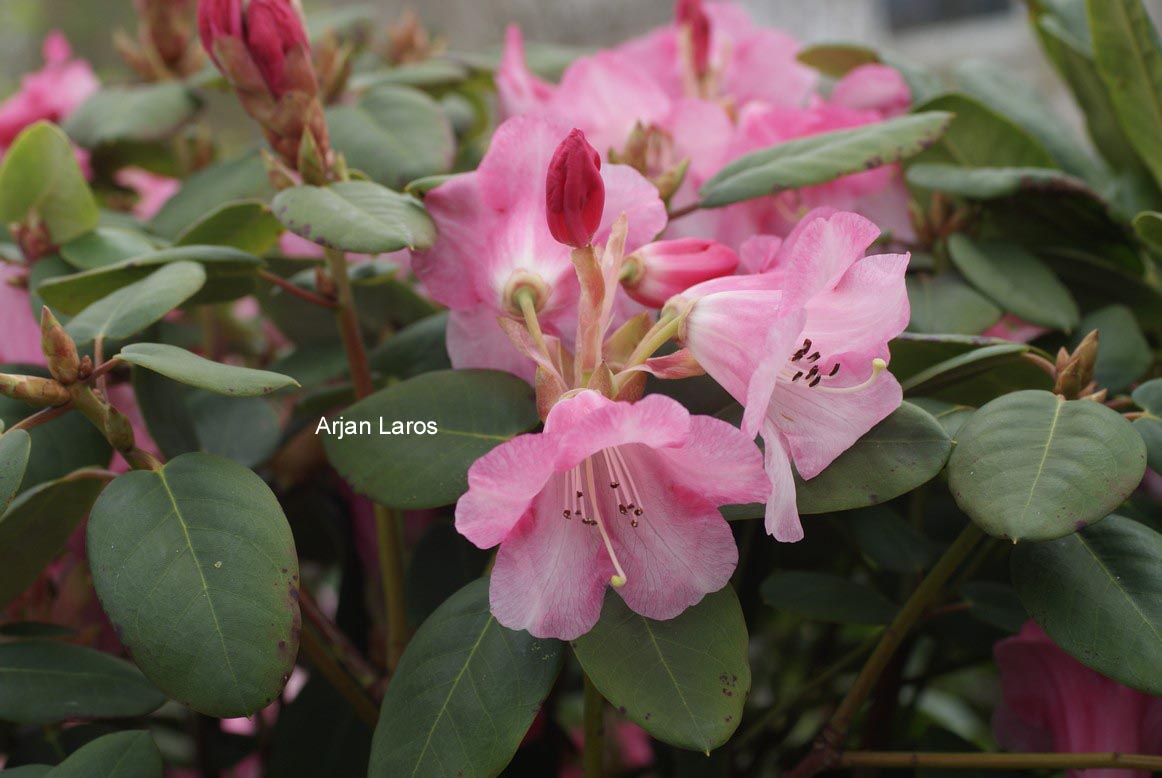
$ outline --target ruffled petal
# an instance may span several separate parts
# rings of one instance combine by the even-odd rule
[[[456,527],[459,532],[480,548],[489,548],[503,541],[526,512],[537,494],[543,490],[552,475],[552,441],[542,434],[527,434],[518,436],[500,445],[473,463],[468,472],[468,490],[456,504]]]
[[[658,449],[656,453],[663,463],[670,481],[680,484],[714,506],[766,501],[770,491],[770,484],[763,470],[762,454],[752,439],[725,421],[706,416],[692,416],[690,433],[685,445],[680,448]]]
[[[575,397],[556,403],[546,422],[546,431],[562,430],[556,454],[555,468],[558,472],[570,469],[590,456],[604,449],[631,444],[640,444],[653,448],[681,446],[687,441],[691,427],[691,415],[679,402],[662,395],[650,395],[634,403],[611,401],[594,391],[586,390]],[[571,425],[563,425],[560,418],[554,420],[553,415],[562,414],[574,415]],[[583,414],[575,412],[583,406],[576,403],[583,403],[588,406]]]
[[[771,491],[766,504],[764,518],[766,532],[781,542],[797,542],[803,538],[804,534],[797,508],[795,484],[789,454],[782,436],[773,425],[768,424],[763,427],[764,455],[764,467],[771,486]]]

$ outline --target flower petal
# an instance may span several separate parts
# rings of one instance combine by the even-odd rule
[[[704,415],[692,416],[689,437],[683,447],[656,450],[666,469],[669,481],[678,483],[714,506],[766,501],[770,491],[770,484],[764,472],[761,452],[752,439],[727,422]]]
[[[803,538],[804,534],[797,508],[795,482],[792,474],[790,457],[783,437],[775,427],[768,423],[763,427],[764,453],[764,467],[771,485],[771,491],[765,507],[765,530],[779,542],[797,542]]]
[[[497,322],[495,310],[487,306],[479,305],[468,309],[450,311],[447,329],[447,348],[451,363],[455,369],[492,369],[508,372],[530,383],[535,379],[536,363],[522,354],[506,335]]]
[[[848,212],[839,212],[825,218],[807,216],[809,222],[786,240],[771,270],[778,277],[792,299],[804,302],[820,292],[833,287],[853,264],[863,257],[868,247],[876,240],[880,233],[875,224],[860,215]]]
[[[556,453],[555,469],[560,472],[571,468],[593,454],[607,448],[637,443],[653,448],[682,446],[690,435],[691,417],[687,410],[678,402],[662,395],[649,395],[634,403],[611,401],[593,391],[586,391],[575,397],[558,403],[551,412],[546,424],[546,431],[563,428]],[[593,405],[567,426],[553,416],[561,413],[573,413],[568,405],[580,402]]]
[[[524,434],[505,442],[473,463],[468,472],[468,490],[458,501],[456,507],[456,529],[480,548],[489,548],[503,541],[526,512],[538,493],[542,491],[552,476],[552,441],[544,434]]]

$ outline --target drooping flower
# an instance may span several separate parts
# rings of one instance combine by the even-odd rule
[[[1019,634],[1001,641],[994,646],[994,657],[1000,671],[1002,699],[994,714],[993,727],[998,742],[1003,747],[1017,751],[1090,753],[1107,752],[1162,754],[1162,699],[1124,686],[1083,665],[1054,643],[1034,621],[1024,625]],[[1109,769],[1070,770],[1071,778],[1147,778],[1150,772]]]
[[[818,211],[805,218],[784,242],[757,240],[743,246],[743,263],[760,269],[760,274],[716,279],[696,286],[666,305],[685,314],[682,335],[686,347],[704,370],[745,406],[742,431],[764,437],[766,470],[774,488],[766,509],[766,530],[782,541],[798,541],[803,535],[795,500],[792,460],[801,477],[811,479],[902,403],[902,392],[896,379],[884,370],[889,359],[888,342],[908,325],[909,307],[904,281],[908,255],[863,256],[880,231],[858,214]],[[771,313],[773,290],[779,290],[777,313]],[[772,251],[761,258],[747,257],[754,252]]]
[[[456,507],[456,528],[481,549],[500,544],[490,583],[491,608],[498,621],[511,629],[526,629],[535,636],[573,639],[587,632],[598,620],[606,587],[612,584],[632,610],[651,618],[668,620],[728,583],[738,558],[731,531],[717,509],[719,505],[765,499],[769,487],[761,468],[761,457],[752,442],[730,425],[710,417],[691,416],[677,401],[653,394],[635,403],[615,402],[587,389],[559,401],[550,411],[542,433],[518,436],[478,460],[469,470],[469,488]]]
[[[728,247],[712,241],[695,238],[684,238],[655,242],[642,247],[626,258],[626,269],[623,279],[623,287],[633,300],[649,307],[660,308],[672,297],[701,282],[734,273],[739,264],[739,256]]]
[[[550,232],[559,243],[575,248],[581,248],[591,244],[593,237],[600,225],[605,205],[605,188],[601,173],[601,157],[589,144],[580,130],[573,129],[559,145],[549,163],[546,185],[546,217]]]
[[[100,87],[98,81],[87,61],[73,59],[70,45],[61,33],[53,32],[46,38],[43,48],[45,66],[42,70],[23,76],[20,90],[0,105],[0,154],[8,147],[24,128],[38,121],[61,122]]]
[[[439,231],[436,245],[413,255],[413,269],[432,297],[451,309],[448,332],[448,350],[454,367],[500,368],[531,381],[536,367],[515,348],[496,322],[497,317],[519,317],[512,300],[515,289],[530,288],[536,296],[537,314],[546,335],[568,342],[574,337],[579,286],[568,248],[554,239],[547,224],[547,174],[552,156],[572,128],[556,121],[522,116],[506,121],[495,131],[490,148],[476,171],[457,177],[430,191],[424,202]],[[592,241],[602,245],[609,237],[612,224],[623,213],[628,221],[627,251],[650,242],[666,225],[665,209],[654,187],[636,171],[623,165],[605,164],[600,171],[605,190],[605,211]]]

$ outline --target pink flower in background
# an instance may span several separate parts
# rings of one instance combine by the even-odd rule
[[[984,337],[998,338],[1018,343],[1027,343],[1049,332],[1048,328],[1032,324],[1011,313],[1006,313],[998,322],[980,333]]]
[[[41,347],[39,323],[32,313],[27,289],[22,286],[14,286],[12,282],[21,282],[26,273],[22,265],[0,261],[0,363],[24,363],[43,364],[44,358]]]
[[[880,231],[859,214],[818,211],[805,218],[784,242],[757,239],[743,246],[743,265],[760,269],[759,275],[719,278],[691,288],[672,304],[689,311],[683,327],[684,344],[704,370],[745,406],[743,432],[763,435],[766,467],[773,489],[766,510],[766,530],[782,541],[797,541],[804,535],[796,507],[791,461],[804,479],[813,478],[871,428],[900,405],[903,393],[893,375],[883,372],[889,358],[888,344],[908,323],[909,307],[904,280],[909,255],[863,256]]]
[[[0,152],[7,148],[25,127],[41,120],[59,123],[99,88],[98,80],[86,61],[73,59],[70,45],[61,33],[53,32],[46,38],[43,49],[45,67],[41,70],[23,77],[20,90],[0,105]]]
[[[181,181],[177,179],[158,175],[140,168],[125,168],[117,172],[114,177],[117,183],[135,191],[139,198],[133,209],[133,214],[142,221],[151,219],[161,208],[181,187]]]
[[[624,771],[640,771],[653,765],[655,760],[651,738],[645,730],[629,721],[619,719],[615,721],[607,721],[605,746],[607,765],[613,765],[610,769],[611,774],[619,774]],[[557,778],[583,778],[584,772],[580,764],[570,763],[561,768]],[[582,727],[570,729],[567,735],[579,753],[584,751],[584,731]]]
[[[434,247],[413,254],[413,270],[435,300],[451,308],[447,348],[454,368],[500,368],[531,381],[536,366],[521,354],[496,323],[497,317],[515,315],[508,302],[515,287],[526,285],[538,289],[538,315],[547,335],[565,340],[573,339],[579,285],[570,257],[570,249],[553,239],[546,218],[546,173],[552,156],[571,128],[566,124],[530,117],[516,117],[498,127],[487,154],[476,171],[455,178],[429,192],[424,202],[440,233]],[[655,188],[634,169],[621,165],[604,165],[600,171],[605,190],[605,211],[593,242],[607,241],[613,221],[624,213],[628,220],[627,251],[650,242],[666,225],[666,213]]]
[[[1106,752],[1162,754],[1162,699],[1125,687],[1085,666],[1057,646],[1037,624],[1030,621],[1014,636],[1001,641],[994,646],[994,657],[1000,670],[1002,699],[994,715],[994,732],[1000,746],[1013,751]],[[1148,778],[1150,772],[1110,769],[1070,770],[1072,778]]]
[[[513,629],[526,629],[535,636],[573,639],[587,632],[597,621],[607,585],[612,584],[630,608],[652,619],[670,619],[726,584],[737,562],[737,550],[730,530],[717,506],[765,499],[768,489],[758,450],[748,438],[727,423],[706,416],[691,416],[677,401],[653,394],[635,403],[615,402],[587,389],[552,406],[542,433],[518,436],[476,461],[468,472],[469,489],[456,506],[456,528],[481,549],[500,544],[490,584],[491,609],[499,622]]]

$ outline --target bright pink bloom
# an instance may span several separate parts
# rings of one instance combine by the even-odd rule
[[[761,458],[753,443],[731,425],[709,417],[690,415],[677,401],[652,394],[636,403],[614,402],[588,389],[553,405],[542,433],[518,436],[478,460],[469,470],[469,488],[456,507],[456,528],[481,549],[501,544],[491,576],[490,606],[498,621],[511,629],[526,629],[535,636],[573,639],[589,631],[598,619],[606,586],[612,583],[631,609],[653,619],[670,619],[727,583],[738,559],[732,533],[716,507],[765,499],[769,488],[761,468]]]
[[[647,307],[660,308],[672,297],[701,282],[734,273],[739,264],[739,257],[732,249],[721,244],[697,238],[683,238],[656,242],[642,247],[627,258],[628,276],[623,282],[623,287],[631,298]]]
[[[25,275],[24,267],[0,260],[0,363],[23,363],[44,364],[39,323],[32,313],[27,288],[13,286],[11,282],[16,281]]]
[[[568,248],[552,238],[546,219],[546,175],[551,157],[571,128],[561,123],[528,117],[509,119],[496,130],[490,148],[476,171],[457,177],[429,192],[424,202],[438,229],[438,240],[432,248],[413,254],[413,270],[435,300],[451,308],[447,343],[453,366],[501,369],[531,380],[535,366],[514,347],[495,321],[497,317],[515,315],[507,301],[514,285],[528,285],[538,289],[538,316],[546,334],[569,342],[575,333],[579,285]],[[634,169],[620,165],[603,165],[601,172],[606,194],[604,215],[593,241],[599,244],[608,239],[612,223],[624,212],[628,220],[628,252],[652,240],[666,225],[665,209],[654,187]]]
[[[0,152],[7,148],[24,128],[40,120],[45,120],[59,123],[100,87],[97,79],[87,62],[73,59],[69,44],[61,33],[53,32],[46,38],[43,49],[45,67],[41,70],[23,77],[20,90],[0,105]]]
[[[546,217],[550,232],[558,242],[574,248],[581,248],[590,244],[601,223],[605,202],[604,182],[601,176],[601,156],[589,144],[581,130],[573,129],[560,144],[549,163],[546,185]]]
[[[783,243],[761,240],[743,245],[743,264],[760,267],[761,274],[716,279],[692,288],[672,305],[690,307],[683,334],[685,345],[708,374],[746,406],[742,429],[747,435],[761,434],[765,443],[766,468],[774,488],[766,510],[766,529],[780,541],[797,541],[803,536],[795,501],[791,461],[804,479],[811,479],[902,403],[902,392],[893,375],[883,372],[889,358],[888,341],[902,331],[910,318],[904,281],[908,255],[863,256],[879,233],[875,225],[857,214],[819,211],[808,216]],[[765,259],[748,258],[748,253],[772,249]]]
[[[1083,665],[1054,643],[1036,623],[1028,621],[1019,634],[996,643],[994,654],[1001,676],[1002,700],[994,715],[994,732],[1001,747],[1016,751],[1083,753],[1108,752],[1162,754],[1162,699],[1124,686]],[[1072,778],[1148,778],[1150,772],[1109,769],[1070,770]]]

